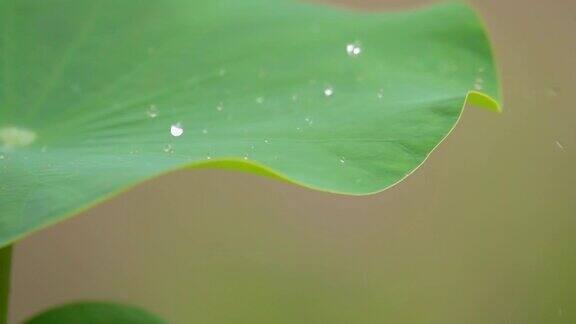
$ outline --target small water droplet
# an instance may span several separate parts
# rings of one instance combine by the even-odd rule
[[[174,153],[174,149],[172,145],[171,144],[167,144],[163,147],[163,151],[166,153],[169,153],[170,154]]]
[[[357,57],[362,53],[362,49],[359,43],[351,43],[346,45],[346,51],[349,56],[353,57]]]
[[[256,103],[258,104],[262,104],[264,102],[264,98],[262,97],[257,97],[256,99]]]
[[[208,132],[208,130],[207,129],[203,129],[202,132],[203,134],[207,134]]]
[[[351,54],[353,49],[354,49],[355,45],[353,44],[347,44],[346,46],[346,50],[348,54]]]
[[[211,156],[206,156],[206,160],[211,160]]]
[[[265,139],[264,142],[265,144],[269,144],[269,140],[267,139]]]
[[[3,146],[8,149],[27,146],[33,143],[37,137],[36,133],[28,129],[17,127],[9,126],[4,128],[0,128],[0,146]]]
[[[556,146],[561,150],[564,150],[565,148],[563,144],[559,141],[557,141],[559,140],[555,141]]]
[[[147,113],[148,117],[152,118],[156,118],[158,115],[158,110],[155,105],[150,105],[150,106],[147,111]]]
[[[384,91],[385,90],[381,89],[377,92],[377,97],[378,99],[382,99],[384,96]]]
[[[184,134],[184,130],[181,124],[180,123],[176,123],[176,124],[171,125],[170,130],[171,135],[175,137],[179,137]]]
[[[293,94],[292,97],[292,101],[297,101],[298,99],[298,95],[297,94]]]
[[[245,155],[243,158],[244,160],[248,160],[248,156]]]
[[[312,125],[313,124],[313,120],[309,117],[307,117],[306,116],[305,121],[308,125]]]
[[[339,160],[340,163],[343,164],[346,162],[344,158],[342,156]]]
[[[0,154],[0,160],[4,160],[5,158],[6,157],[2,154]]]
[[[327,97],[331,97],[334,93],[334,89],[331,87],[326,87],[324,90],[324,95]]]
[[[250,148],[251,150],[255,150],[255,145],[251,145]]]
[[[224,107],[223,108],[223,103],[219,103],[216,108],[216,110],[220,112],[223,111]]]
[[[483,85],[484,81],[482,78],[478,77],[479,78],[476,78],[474,86],[474,89],[479,91],[483,89]]]
[[[298,131],[301,131],[301,128],[300,127],[296,127],[297,132]]]

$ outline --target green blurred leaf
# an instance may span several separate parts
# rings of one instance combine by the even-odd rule
[[[90,302],[78,303],[61,306],[47,311],[40,314],[27,321],[26,324],[119,324],[161,324],[166,323],[157,317],[147,312],[132,306],[110,303]]]
[[[145,180],[178,169],[193,167],[229,168],[269,175],[314,189],[347,194],[367,194],[381,191],[399,182],[421,164],[457,122],[465,100],[498,111],[499,86],[490,47],[482,25],[472,8],[460,3],[443,4],[419,10],[390,13],[374,13],[282,0],[171,0],[155,1],[133,0],[0,0],[0,235],[0,247],[39,229],[71,216]],[[177,138],[171,135],[171,125],[181,125],[184,133]]]

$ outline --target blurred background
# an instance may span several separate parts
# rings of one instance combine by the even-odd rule
[[[76,218],[27,238],[16,246],[13,273],[12,323],[18,323],[35,313],[55,305],[78,300],[114,300],[144,307],[175,323],[576,323],[576,111],[573,98],[576,81],[576,2],[563,0],[517,0],[485,1],[472,1],[486,20],[501,70],[504,93],[504,114],[498,115],[469,106],[456,130],[410,178],[388,191],[369,197],[348,197],[317,192],[253,175],[211,170],[175,173],[144,184]],[[338,4],[374,10],[420,5],[426,1],[342,1]]]

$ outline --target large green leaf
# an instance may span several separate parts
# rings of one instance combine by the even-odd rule
[[[58,307],[44,312],[27,321],[26,324],[161,324],[166,323],[157,317],[147,312],[132,306],[109,303],[90,302],[84,303],[76,303]]]
[[[392,13],[372,13],[285,0],[155,0],[0,0],[0,246],[6,245],[35,230],[64,219],[142,181],[173,170],[191,167],[213,167],[239,169],[269,175],[311,188],[345,194],[366,194],[380,191],[402,180],[424,161],[439,142],[451,131],[461,114],[465,100],[498,111],[499,90],[491,50],[482,25],[474,11],[465,4],[449,3],[412,11]],[[180,137],[171,136],[171,125],[182,125],[184,132]]]

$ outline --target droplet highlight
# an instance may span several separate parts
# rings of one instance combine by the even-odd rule
[[[176,123],[176,124],[171,125],[170,130],[171,135],[175,137],[179,137],[183,135],[184,131],[184,129],[180,123]]]
[[[362,52],[363,51],[359,43],[351,43],[346,45],[346,50],[347,54],[351,57],[358,57]]]

